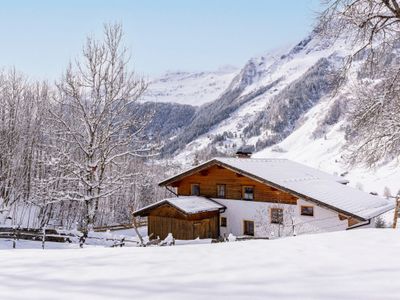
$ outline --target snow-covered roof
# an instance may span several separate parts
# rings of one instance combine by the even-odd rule
[[[394,202],[383,198],[366,193],[345,185],[348,181],[342,177],[331,175],[322,171],[285,159],[264,159],[242,158],[215,158],[205,163],[183,172],[160,183],[160,185],[167,185],[187,175],[215,164],[220,165],[254,179],[263,182],[292,193],[302,198],[313,201],[330,208],[366,220],[386,212],[394,207]]]
[[[341,183],[349,183],[345,178],[333,175],[327,173],[287,159],[265,159],[243,158],[216,158],[215,160],[252,174],[263,179],[274,182],[279,181],[298,181],[314,179],[322,179],[334,181]]]
[[[315,179],[312,180],[285,182],[285,187],[313,200],[342,211],[362,218],[366,220],[379,215],[394,208],[394,202],[359,190],[336,182],[325,180]]]
[[[134,212],[134,215],[141,215],[150,210],[157,207],[165,204],[169,204],[174,207],[186,214],[194,214],[203,212],[214,211],[220,210],[226,207],[210,199],[204,197],[198,196],[176,196],[178,197],[164,199],[155,203],[142,208]]]

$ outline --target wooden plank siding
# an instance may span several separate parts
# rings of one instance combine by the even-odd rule
[[[151,211],[148,216],[148,235],[152,234],[152,238],[160,237],[162,240],[170,233],[172,233],[175,239],[189,240],[198,238],[218,238],[219,232],[219,212],[217,211],[186,215],[175,208],[167,204],[166,204]]]
[[[191,194],[191,184],[200,184],[200,195],[211,198],[217,198],[217,185],[222,184],[226,186],[225,194],[225,198],[240,200],[242,199],[242,190],[244,186],[250,186],[254,187],[254,201],[279,203],[296,205],[298,198],[288,193],[241,175],[220,166],[212,166],[205,170],[202,170],[197,173],[188,176],[173,184],[174,187],[177,187],[177,194],[187,196]]]

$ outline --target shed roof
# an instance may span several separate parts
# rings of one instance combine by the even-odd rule
[[[238,173],[242,174],[260,182],[265,183],[298,196],[335,210],[363,220],[367,220],[371,218],[379,215],[394,208],[394,202],[383,198],[366,193],[345,185],[349,181],[342,177],[331,175],[322,171],[285,159],[264,159],[242,158],[215,158],[161,182],[160,185],[167,185],[179,180],[182,178],[214,165],[219,165]]]
[[[203,212],[216,211],[224,209],[226,207],[210,199],[204,197],[198,196],[176,196],[178,197],[164,199],[155,203],[142,208],[138,210],[133,213],[135,216],[140,215],[144,215],[149,211],[164,204],[168,204],[174,207],[182,212],[186,214],[195,214]]]

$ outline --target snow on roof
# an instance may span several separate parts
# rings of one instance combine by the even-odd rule
[[[134,212],[134,215],[139,215],[143,212],[147,211],[149,209],[157,207],[164,204],[169,204],[187,214],[193,214],[202,212],[213,211],[217,211],[226,207],[210,199],[204,197],[196,196],[179,196],[177,197],[164,199],[155,203],[142,208]]]
[[[216,158],[216,160],[236,168],[252,174],[263,179],[274,182],[279,181],[300,181],[314,179],[324,179],[344,183],[348,183],[348,180],[342,177],[331,175],[327,173],[307,166],[287,159],[265,159],[243,158]]]
[[[162,185],[175,181],[174,179],[199,168],[214,163],[221,163],[246,172],[262,179],[267,180],[272,182],[285,180],[289,181],[313,179],[323,179],[335,181],[342,183],[348,183],[348,180],[339,176],[331,175],[327,173],[307,166],[287,159],[279,159],[275,158],[271,159],[241,158],[225,158],[214,158],[198,166],[191,168],[171,177],[166,179],[159,184]]]
[[[366,220],[379,215],[394,208],[394,202],[359,190],[351,187],[327,180],[307,180],[309,181],[297,182],[291,182],[286,185],[287,188],[295,191],[300,194],[304,195],[333,207],[360,217]]]
[[[265,159],[243,158],[216,158],[192,169],[196,169],[214,163],[242,172],[250,176],[269,182],[285,189],[289,190],[298,195],[320,203],[337,210],[348,213],[366,220],[386,212],[394,207],[394,202],[380,197],[371,195],[342,184],[349,181],[339,176],[332,175],[296,162],[285,159]],[[160,184],[166,184],[174,181],[174,178],[179,177],[191,171],[189,170],[168,179]]]

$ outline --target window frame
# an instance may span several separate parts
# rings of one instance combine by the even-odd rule
[[[243,220],[243,235],[251,236],[255,236],[255,222],[251,220]],[[252,226],[253,231],[252,234],[251,234],[247,232],[246,231],[247,227],[246,229],[246,223],[250,223],[254,224]]]
[[[314,206],[310,205],[301,205],[300,208],[300,215],[303,216],[310,217],[314,217]],[[303,214],[303,208],[310,209],[311,207],[312,211],[312,214]]]
[[[227,217],[221,216],[220,219],[220,227],[222,227],[226,228],[227,226]],[[221,221],[223,220],[226,222]]]
[[[242,186],[242,200],[250,201],[254,201],[255,199],[255,187],[252,185],[246,185]],[[251,188],[252,190],[252,198],[250,199],[251,198],[247,198],[244,196],[248,193],[245,193],[245,189],[247,188]]]
[[[190,184],[190,195],[193,196],[200,196],[200,190],[201,192],[200,188],[200,184],[198,183],[194,183]],[[198,194],[193,194],[193,188],[194,186],[198,186]]]
[[[270,223],[273,224],[277,224],[282,225],[284,220],[284,213],[283,208],[275,207],[271,207],[270,210]],[[277,210],[281,211],[280,221],[274,221],[275,219],[273,217],[273,211],[275,210]]]
[[[216,186],[217,198],[224,199],[226,198],[226,184],[217,184]],[[222,196],[219,195],[219,187],[223,187],[224,195]]]

